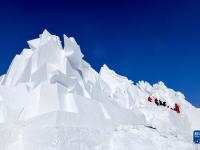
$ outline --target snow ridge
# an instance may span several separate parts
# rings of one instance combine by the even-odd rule
[[[192,106],[185,98],[183,94],[167,88],[162,81],[151,86],[148,82],[142,81],[135,84],[130,80],[125,77],[119,75],[105,65],[104,64],[99,73],[94,70],[83,58],[80,47],[76,42],[74,38],[64,35],[64,49],[58,36],[52,35],[45,29],[38,39],[28,41],[29,48],[24,50],[14,58],[6,74],[0,77],[0,150],[64,150],[68,149],[73,150],[129,150],[133,149],[144,150],[167,150],[180,149],[191,150],[196,148],[192,142],[192,130],[200,128],[200,120],[198,116],[200,114],[200,110]],[[157,106],[153,103],[149,103],[147,100],[149,96],[163,100],[171,107],[176,103],[180,104],[181,108],[180,114],[165,107]]]

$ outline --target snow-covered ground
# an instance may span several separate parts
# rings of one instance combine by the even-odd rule
[[[181,150],[192,150],[196,148],[192,141],[192,132],[196,129],[200,129],[200,110],[191,105],[185,98],[183,94],[168,88],[161,82],[151,85],[145,81],[141,81],[136,84],[124,77],[117,74],[104,65],[98,74],[84,59],[79,46],[73,37],[64,36],[64,49],[59,38],[45,30],[37,39],[28,41],[30,49],[24,49],[21,54],[17,55],[13,60],[6,74],[0,77],[0,150]],[[158,106],[154,102],[147,102],[148,96],[167,102],[168,107]],[[175,103],[180,104],[180,114],[169,108],[174,107]]]

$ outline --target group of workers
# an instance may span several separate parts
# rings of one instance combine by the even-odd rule
[[[158,100],[156,97],[155,99],[150,96],[148,98],[148,102],[151,102],[151,104],[154,100],[154,103],[158,106],[163,106],[171,109],[172,110],[177,111],[175,112],[180,113],[180,105],[176,103],[175,104],[174,108],[173,108],[166,104],[168,103],[165,101]]]

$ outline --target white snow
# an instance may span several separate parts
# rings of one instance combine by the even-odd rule
[[[17,55],[13,60],[6,74],[0,77],[0,150],[134,150],[192,150],[196,148],[192,141],[192,132],[196,129],[200,129],[200,110],[191,105],[185,98],[183,94],[166,87],[164,83],[160,82],[150,86],[149,82],[141,81],[135,84],[130,80],[125,77],[119,75],[105,65],[104,64],[99,73],[94,70],[83,58],[80,47],[76,42],[74,38],[64,35],[64,49],[58,36],[52,35],[45,29],[39,38],[28,41],[29,49],[24,49],[21,54]],[[172,108],[176,102],[181,106],[179,114],[169,108],[160,106],[156,106],[154,102],[151,103],[147,101],[149,96],[165,101]]]

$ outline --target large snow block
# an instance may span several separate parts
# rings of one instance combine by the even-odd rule
[[[51,83],[55,84],[56,83],[57,83],[63,86],[69,90],[67,91],[73,91],[76,87],[77,81],[75,77],[69,77],[64,74],[60,72],[56,72],[53,76],[52,74],[51,80],[50,78]]]
[[[113,125],[111,124],[112,120],[108,119],[106,113],[106,117],[105,114],[105,110],[102,110],[102,106],[97,102],[93,100],[85,98],[81,96],[73,94],[66,94],[65,87],[61,88],[61,87],[62,86],[45,84],[41,86],[39,106],[39,114],[43,114],[52,112],[57,111],[62,111],[70,114],[74,123],[72,124],[66,120],[70,119],[65,118],[65,120],[62,120],[64,124],[79,125],[84,126],[82,127],[102,128],[106,124],[109,126]]]
[[[73,93],[77,94],[84,95],[84,93],[83,89],[78,81],[76,77],[72,76],[72,77],[67,76],[64,74],[60,72],[58,72],[53,75],[52,76],[50,80],[51,83],[54,84],[56,83],[58,86],[60,85],[66,88],[67,89],[66,93]]]
[[[109,102],[102,102],[90,99],[85,98],[85,97],[74,94],[67,94],[65,97],[64,101],[62,105],[62,110],[68,112],[72,112],[77,113],[82,115],[81,119],[87,120],[87,122],[93,122],[93,124],[97,124],[101,126],[103,126],[103,120],[110,120],[113,124],[117,125],[118,124],[122,124],[133,125],[133,124],[137,125],[146,124],[146,121],[144,115],[137,110],[130,110],[122,108]]]
[[[31,66],[30,68],[31,64],[31,62],[29,59],[24,67],[22,72],[19,78],[18,79],[17,81],[16,79],[16,84],[26,83],[30,81],[31,73]]]
[[[64,48],[65,52],[69,59],[71,63],[74,68],[79,69],[80,67],[83,56],[83,54],[82,54],[79,46],[76,42],[74,38],[68,38],[65,34],[64,36]]]
[[[14,86],[0,86],[0,94],[3,101],[2,102],[7,106],[13,109],[17,109],[22,108],[28,105],[29,93],[27,87],[21,84],[20,85]]]
[[[29,57],[30,58],[32,54],[32,53],[30,49],[24,49],[20,55],[16,55],[12,62],[12,63],[9,67],[8,71],[2,83],[2,84],[9,85],[14,85],[20,82],[28,82],[30,78],[30,72],[31,66]]]
[[[110,118],[112,118],[113,121],[118,124],[136,125],[145,125],[146,123],[145,116],[137,109],[130,110],[122,108],[122,107],[115,105],[114,106],[112,102],[104,102],[103,104],[106,111],[107,109],[107,114],[109,114]]]
[[[34,84],[36,86],[43,82],[48,81],[51,77],[51,76],[57,72],[57,68],[53,65],[45,63],[46,64],[41,65],[33,74],[32,73],[31,80]]]
[[[48,68],[47,64],[45,64],[43,65],[34,72],[31,77],[31,80],[35,85],[36,86],[42,82],[46,81],[47,79],[48,81]]]
[[[16,122],[20,120],[20,117],[23,111],[23,108],[19,109],[21,108],[17,109],[13,109],[7,106],[3,103],[0,103],[0,123],[11,122]]]
[[[61,42],[59,37],[55,35],[52,35],[45,29],[42,34],[41,34],[39,39],[40,39],[39,43],[39,47],[38,48],[43,45],[44,45],[50,41],[51,40],[52,40],[57,43],[56,44],[56,45],[61,48],[62,48]]]
[[[85,145],[89,147],[93,146],[98,145],[106,141],[109,141],[109,136],[110,138],[112,131],[112,127],[108,128],[108,124],[104,124],[104,128],[101,128],[96,126],[92,126],[92,124],[96,124],[91,122],[91,126],[89,127],[86,122],[81,119],[82,115],[78,115],[78,114],[60,111],[59,111],[49,113],[33,118],[26,122],[25,128],[23,134],[23,140],[24,148],[32,150],[45,149],[57,150],[60,149],[71,149],[69,150],[81,149],[80,144],[84,143]],[[83,149],[87,148],[88,147],[83,147]]]
[[[72,94],[67,94],[65,98],[65,104],[63,108],[63,110],[67,112],[71,112],[78,113],[80,117],[79,119],[80,119],[79,121],[83,123],[87,127],[96,127],[103,128],[105,122],[107,124],[103,113],[101,110],[101,108],[98,103],[90,99],[85,99],[87,98],[78,95]]]
[[[20,55],[16,55],[11,64],[9,67],[8,71],[4,79],[3,84],[6,85],[12,84],[12,82],[15,78],[13,77],[17,74],[18,70],[18,67],[19,69],[22,61],[21,60],[21,56]]]
[[[71,77],[72,76],[77,76],[77,70],[74,69],[69,61],[68,57],[67,59],[66,57],[66,72],[67,76]]]
[[[5,77],[3,82],[1,82],[5,85],[15,85],[18,80],[20,79],[21,75],[23,72],[27,63],[24,58],[20,55],[17,55],[14,59],[11,65],[10,66],[6,76]]]
[[[73,96],[74,95],[68,95],[68,94],[64,97],[63,98],[61,102],[62,103],[61,106],[61,110],[68,112],[74,113],[78,114],[79,113],[79,109],[77,104]]]
[[[66,65],[65,61],[66,62],[64,54],[64,51],[58,47],[58,46],[54,40],[52,39],[50,40],[45,44],[39,47],[38,51],[37,66],[38,67],[46,63],[48,63],[56,66],[57,69],[64,73],[66,72]]]
[[[25,100],[27,104],[24,108],[24,110],[22,114],[22,118],[25,120],[29,119],[38,115],[39,111],[40,95],[41,86],[39,86],[35,87],[35,88],[31,90],[29,88],[28,96]]]
[[[36,38],[38,39],[35,39],[27,41],[27,42],[29,46],[32,50],[36,50],[39,46],[40,42],[40,38]]]
[[[82,60],[82,73],[83,79],[86,84],[90,82],[90,83],[94,84],[97,80],[98,76],[98,73],[91,67],[89,63],[84,60]]]
[[[52,85],[47,82],[45,82],[41,84],[40,94],[39,107],[38,105],[39,109],[39,114],[42,114],[50,112],[56,111],[60,109],[58,92],[57,90],[57,86],[56,84]]]

